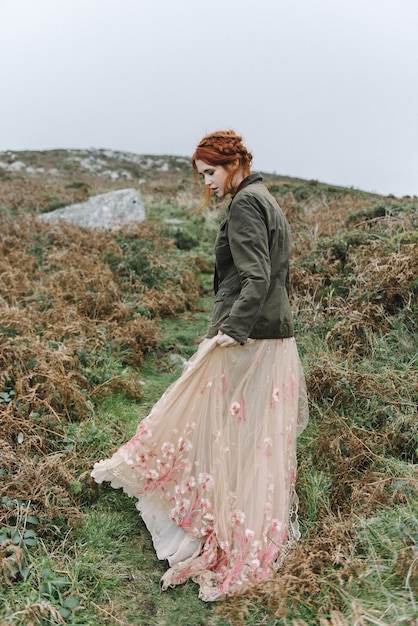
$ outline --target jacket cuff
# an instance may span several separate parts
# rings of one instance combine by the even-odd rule
[[[232,326],[232,327],[228,324],[228,320],[227,319],[226,323],[220,326],[219,330],[225,334],[231,337],[236,341],[242,345],[244,345],[248,339],[248,335],[244,335],[241,333],[237,332],[236,327]]]

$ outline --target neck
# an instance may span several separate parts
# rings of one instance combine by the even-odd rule
[[[234,177],[232,183],[234,190],[234,194],[238,188],[247,175],[244,176],[241,172],[238,172]]]

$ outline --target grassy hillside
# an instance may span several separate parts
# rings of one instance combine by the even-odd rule
[[[418,624],[417,575],[418,500],[417,495],[417,381],[418,199],[386,197],[300,179],[264,174],[265,180],[289,219],[293,232],[292,297],[298,344],[307,379],[311,412],[310,424],[298,442],[301,539],[275,578],[246,596],[208,605],[199,601],[194,583],[160,594],[158,582],[166,566],[155,558],[152,545],[132,501],[110,488],[93,486],[88,475],[93,462],[108,455],[134,433],[136,427],[193,352],[204,335],[210,315],[214,236],[226,206],[214,205],[204,214],[193,213],[203,192],[193,177],[188,159],[182,157],[138,155],[102,150],[0,153],[0,624],[168,625],[207,626],[414,625]],[[131,230],[92,232],[74,225],[50,226],[36,216],[99,193],[130,186],[142,192],[148,220]]]

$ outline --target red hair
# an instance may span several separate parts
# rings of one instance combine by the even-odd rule
[[[199,143],[192,157],[192,164],[197,176],[196,160],[200,160],[209,165],[221,166],[225,168],[228,173],[225,183],[225,193],[235,193],[233,181],[237,173],[240,173],[244,178],[249,175],[252,159],[252,155],[242,142],[242,137],[238,135],[232,130],[225,131],[216,131],[205,136]],[[211,195],[211,190],[207,187],[205,189],[205,199],[201,209],[207,208]]]

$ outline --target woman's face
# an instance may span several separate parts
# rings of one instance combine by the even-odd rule
[[[202,176],[205,185],[209,187],[214,194],[220,198],[225,195],[225,182],[229,172],[223,166],[217,165],[211,165],[200,160],[196,160],[195,163],[196,168],[200,176]]]

